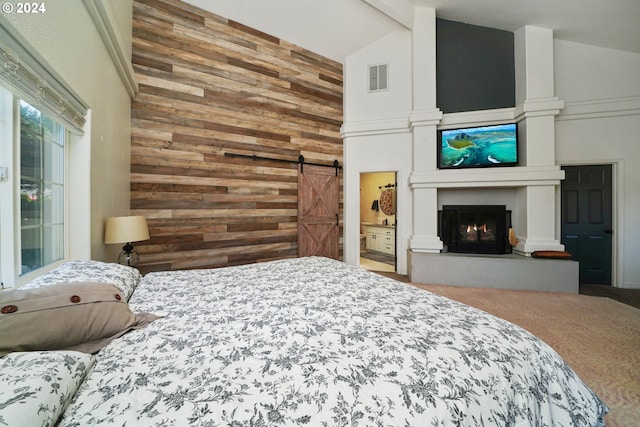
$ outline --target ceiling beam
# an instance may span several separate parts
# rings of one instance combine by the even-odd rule
[[[398,23],[411,30],[413,25],[414,4],[407,0],[362,0],[364,1]]]
[[[117,24],[111,10],[111,5],[105,0],[82,0],[96,27],[125,87],[131,98],[134,98],[138,90],[138,84],[133,67],[131,64],[131,53],[124,47],[126,46],[120,35],[122,32],[117,29]]]

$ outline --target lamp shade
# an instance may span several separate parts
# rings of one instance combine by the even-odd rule
[[[146,220],[144,216],[125,216],[123,217],[109,217],[106,222],[104,243],[109,244],[124,243],[140,241],[149,239],[149,234]]]

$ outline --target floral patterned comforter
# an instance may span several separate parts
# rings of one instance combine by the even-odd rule
[[[165,316],[143,329],[133,331],[111,343],[97,355],[95,365],[65,413],[59,426],[117,425],[122,426],[404,426],[597,426],[608,409],[549,346],[515,325],[465,305],[334,260],[310,257],[218,269],[151,273],[142,279],[129,302],[133,311],[151,312]]]

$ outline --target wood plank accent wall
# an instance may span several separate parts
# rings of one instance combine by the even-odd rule
[[[302,154],[306,161],[331,164],[336,158],[342,166],[343,145],[339,130],[343,119],[343,73],[341,64],[264,33],[176,0],[135,0],[133,20],[133,64],[139,84],[139,92],[132,103],[131,202],[132,214],[146,216],[151,240],[136,243],[144,270],[161,270],[227,266],[297,256],[297,164],[229,157],[224,153],[232,153],[295,160]],[[343,193],[340,182],[340,221],[342,226]]]

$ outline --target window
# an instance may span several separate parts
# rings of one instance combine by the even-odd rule
[[[71,211],[67,208],[73,201],[89,201],[89,187],[87,183],[90,155],[87,145],[76,144],[84,135],[84,129],[89,112],[86,104],[64,81],[27,41],[11,26],[0,19],[0,56],[2,63],[0,70],[0,276],[3,286],[10,287],[27,281],[68,257],[91,252],[88,229],[89,211],[88,206],[82,206]],[[77,167],[71,170],[68,159],[72,159]],[[72,219],[74,223],[74,231],[68,225]]]
[[[371,92],[384,90],[388,90],[388,64],[379,64],[377,65],[370,65],[368,69],[369,69],[369,91]]]
[[[65,208],[66,204],[65,177],[67,130],[45,113],[0,87],[0,99],[5,108],[1,108],[2,119],[0,129],[3,139],[12,143],[4,144],[0,152],[1,166],[5,172],[3,180],[0,184],[0,223],[2,227],[0,252],[2,256],[2,281],[9,286],[19,282],[22,277],[65,258]]]
[[[52,119],[21,99],[19,103],[20,115],[20,154],[20,262],[22,273],[35,270],[64,258],[64,224],[65,188],[64,184],[65,146],[65,129]]]

